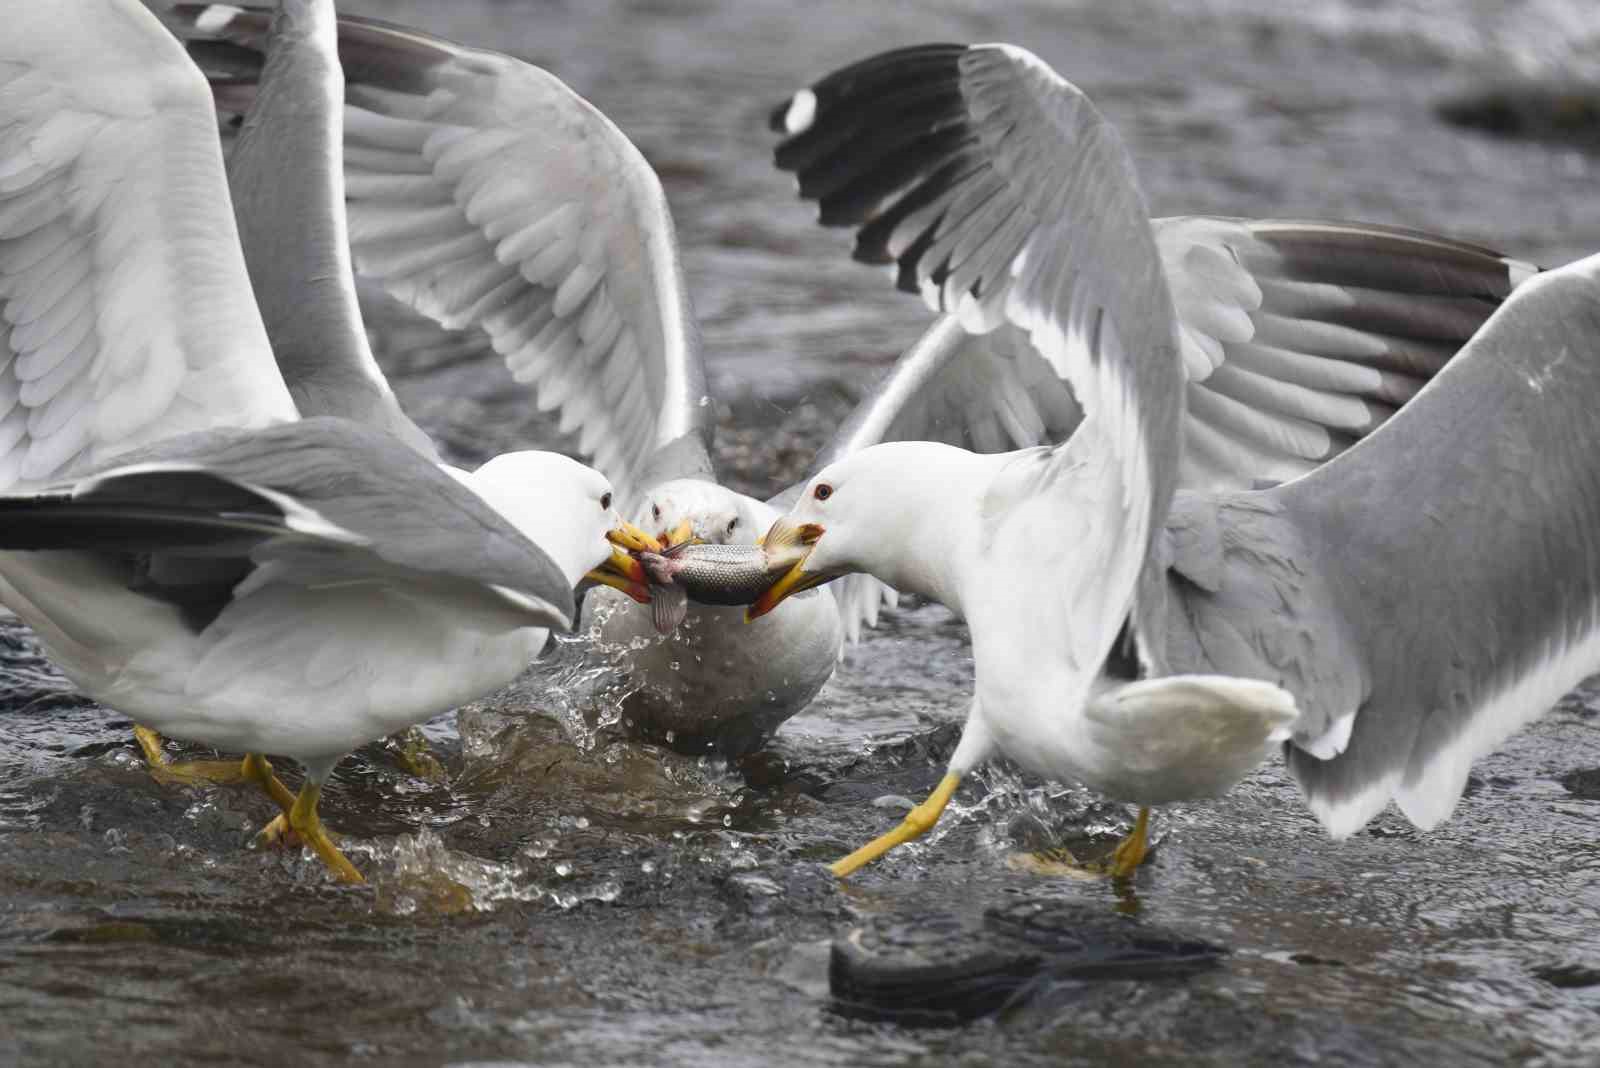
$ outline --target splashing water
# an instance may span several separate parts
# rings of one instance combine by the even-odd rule
[[[548,866],[554,877],[543,883],[536,878],[543,854],[523,852],[529,863],[497,862],[451,850],[437,833],[424,828],[412,836],[402,836],[389,842],[363,845],[357,849],[377,863],[375,912],[391,916],[444,915],[491,911],[506,903],[527,903],[545,900],[566,911],[588,902],[610,904],[621,896],[621,883],[608,872],[587,878],[577,877],[570,861]]]

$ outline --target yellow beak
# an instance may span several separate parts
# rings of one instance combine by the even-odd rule
[[[694,538],[693,525],[689,519],[683,519],[674,529],[663,533],[660,540],[666,548],[672,548],[685,543],[699,540]]]
[[[588,579],[619,590],[640,603],[650,603],[647,575],[642,564],[632,555],[630,551],[647,551],[660,552],[662,547],[658,541],[633,524],[624,523],[619,527],[608,532],[606,537],[612,544],[611,556],[598,567],[586,573]]]
[[[620,526],[608,532],[606,538],[615,546],[626,551],[645,551],[661,553],[665,547],[660,541],[631,522],[623,522]]]
[[[835,576],[805,572],[804,566],[825,529],[815,523],[796,524],[787,517],[779,517],[760,542],[770,561],[780,562],[791,561],[790,565],[776,582],[747,607],[744,619],[749,622],[766,614],[791,595],[824,583]]]

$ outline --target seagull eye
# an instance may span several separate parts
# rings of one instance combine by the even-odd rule
[[[652,517],[657,520],[659,520],[661,516],[661,510],[659,504],[652,504]]]
[[[727,526],[727,531],[731,536],[738,524],[738,518],[736,517],[730,520]]]
[[[833,493],[833,487],[825,482],[816,486],[813,494],[816,500],[821,501],[825,501],[830,498]]]
[[[606,510],[610,509],[612,501],[612,492],[606,492],[600,499],[601,509]]]

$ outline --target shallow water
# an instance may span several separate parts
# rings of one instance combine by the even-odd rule
[[[840,886],[820,866],[898,819],[893,797],[919,798],[936,782],[972,678],[964,631],[936,606],[902,611],[862,643],[812,707],[789,723],[766,758],[736,771],[626,741],[602,713],[617,697],[570,646],[506,692],[429,726],[453,775],[447,787],[412,779],[376,746],[342,766],[323,806],[372,883],[354,891],[330,885],[312,860],[246,845],[270,804],[244,789],[156,784],[134,757],[126,721],[64,694],[15,627],[0,639],[0,1063],[80,1063],[138,1056],[152,1063],[398,1063],[927,1064],[997,1062],[1590,1064],[1600,1055],[1600,806],[1561,780],[1600,763],[1600,702],[1580,691],[1481,765],[1453,820],[1424,836],[1391,811],[1346,843],[1325,840],[1279,767],[1265,768],[1223,801],[1162,812],[1158,852],[1130,889],[1019,873],[1005,863],[1015,847],[1112,839],[1128,815],[1070,788],[1047,788],[996,769],[966,790],[934,836]],[[527,56],[554,69],[616,119],[660,170],[676,214],[721,415],[718,461],[737,487],[768,493],[795,476],[852,399],[924,324],[922,309],[846,258],[847,237],[820,231],[767,160],[766,108],[805,80],[871,50],[927,39],[1019,41],[1085,87],[1126,133],[1154,211],[1347,217],[1433,228],[1550,264],[1600,247],[1596,159],[1567,148],[1466,135],[1434,117],[1438,100],[1511,75],[1600,78],[1600,23],[1584,0],[1478,4],[1329,2],[1297,15],[1265,0],[1008,5],[715,2],[617,4],[459,1],[344,5]],[[931,909],[973,911],[1016,894],[1054,894],[1122,909],[1234,950],[1222,968],[1181,983],[1118,983],[1054,990],[1003,1017],[948,1030],[849,1021],[827,1005],[827,943],[856,917]],[[453,453],[467,459],[549,437],[550,426],[492,364],[410,366],[396,389]]]

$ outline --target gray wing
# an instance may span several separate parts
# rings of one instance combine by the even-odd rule
[[[515,59],[368,20],[340,18],[339,51],[347,82],[345,178],[354,266],[393,295],[449,328],[483,328],[517,380],[536,385],[539,408],[560,410],[562,426],[628,498],[637,495],[643,465],[670,447],[677,475],[707,474],[712,416],[696,331],[677,254],[673,224],[658,178],[630,141],[605,117],[550,73]],[[222,5],[178,5],[173,14],[201,66],[218,73],[219,103],[237,108],[249,94],[250,54],[263,47],[268,12]]]
[[[372,355],[357,299],[346,225],[343,157],[344,83],[337,59],[333,0],[286,0],[273,18],[258,86],[228,156],[227,170],[236,219],[252,286],[280,370],[302,415],[338,415],[387,429],[429,458],[437,456],[427,437],[401,410]]]
[[[358,582],[421,584],[448,583],[457,594],[477,595],[534,625],[567,627],[573,614],[572,590],[556,564],[467,488],[383,431],[339,419],[321,417],[255,431],[217,430],[184,435],[120,455],[114,465],[39,496],[0,498],[0,547],[11,549],[76,549],[123,557],[133,587],[181,606],[194,624],[209,623],[241,586],[271,581],[306,586]]]
[[[1325,462],[1376,429],[1445,365],[1517,285],[1537,272],[1537,267],[1479,247],[1408,229],[1346,222],[1179,217],[1153,223],[1179,317],[1181,349],[1188,378],[1182,484],[1192,488],[1247,488],[1258,480],[1289,481]]]
[[[1332,463],[1273,491],[1220,498],[1211,521],[1177,523],[1178,569],[1190,588],[1174,626],[1192,628],[1194,648],[1209,669],[1285,681],[1301,705],[1303,717],[1288,759],[1314,810],[1335,835],[1357,831],[1393,798],[1413,822],[1429,828],[1451,814],[1473,762],[1541,712],[1600,664],[1600,419],[1600,257],[1592,257],[1525,282],[1465,348],[1401,413]],[[1219,568],[1185,566],[1185,557],[1223,562]]]
[[[1176,310],[1187,386],[1182,484],[1191,488],[1237,488],[1298,477],[1369,433],[1427,382],[1534,266],[1468,244],[1401,228],[1340,222],[1177,217],[1151,223]],[[802,91],[772,114],[773,127],[790,135],[775,151],[778,167],[796,172],[801,196],[817,200],[823,224],[858,227],[855,259],[894,266],[900,288],[929,295],[928,279],[961,280],[952,263],[964,257],[968,281],[997,285],[975,253],[1007,241],[1024,213],[978,172],[984,157],[1013,184],[1041,187],[1073,173],[1072,144],[1025,140],[1043,132],[1023,122],[1009,127],[989,147],[971,131],[998,128],[1012,116],[1048,108],[1061,91],[1051,77],[1017,78],[1000,88],[950,74],[948,46],[923,46],[849,67]],[[1068,387],[1014,325],[1002,324],[963,340],[950,322],[937,323],[865,400],[824,452],[829,459],[880,440],[915,437],[992,452],[1065,440],[1080,418]],[[967,244],[932,237],[959,231]]]
[[[297,417],[278,371],[252,295],[229,204],[211,102],[204,79],[158,22],[134,0],[79,0],[73,3],[8,6],[0,46],[0,490],[48,484],[68,470],[166,436],[216,426],[250,426]]]

